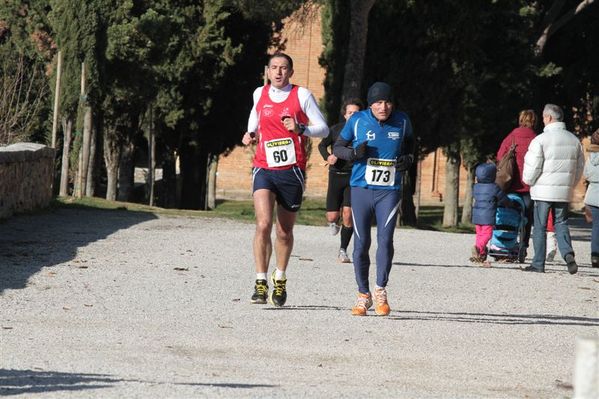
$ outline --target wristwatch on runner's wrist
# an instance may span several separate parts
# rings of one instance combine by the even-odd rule
[[[298,135],[303,135],[306,129],[306,125],[300,123],[299,125],[298,123],[298,128],[299,130]]]

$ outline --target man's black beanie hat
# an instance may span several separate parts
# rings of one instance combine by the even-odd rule
[[[386,83],[382,82],[376,82],[369,88],[367,96],[367,101],[369,106],[378,101],[384,100],[389,102],[393,102],[393,91],[390,85]]]

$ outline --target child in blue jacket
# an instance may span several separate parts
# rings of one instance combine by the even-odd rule
[[[495,182],[497,169],[494,163],[485,163],[477,166],[475,172],[476,178],[476,182],[473,187],[473,194],[474,202],[472,212],[472,223],[475,224],[476,232],[476,243],[472,250],[472,256],[469,261],[479,263],[485,261],[487,256],[487,245],[491,238],[495,222],[497,205],[513,206],[511,201]]]

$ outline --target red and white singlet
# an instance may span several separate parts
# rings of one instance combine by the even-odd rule
[[[269,96],[270,85],[265,85],[262,90],[261,96],[256,106],[256,111],[258,115],[258,133],[259,139],[253,163],[254,167],[277,170],[289,169],[296,165],[302,170],[306,170],[306,142],[301,135],[286,130],[281,120],[285,115],[294,118],[297,124],[308,124],[308,118],[301,108],[298,97],[298,86],[294,85],[285,101],[278,103],[272,101]]]

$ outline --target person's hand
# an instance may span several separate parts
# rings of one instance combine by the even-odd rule
[[[360,144],[355,148],[353,150],[354,154],[353,155],[352,160],[357,160],[362,158],[365,156],[367,148],[367,141],[364,141],[364,142]]]
[[[290,116],[282,116],[281,121],[284,126],[287,130],[292,132],[299,133],[299,126],[296,124],[295,119]]]
[[[333,165],[337,162],[338,158],[334,154],[330,154],[327,158],[327,162],[329,165]]]
[[[243,137],[242,139],[242,143],[247,146],[248,145],[257,143],[256,142],[255,133],[253,132],[246,132]]]
[[[414,161],[414,155],[410,154],[409,154],[398,157],[396,163],[396,169],[399,171],[404,171],[409,169],[413,163]]]

